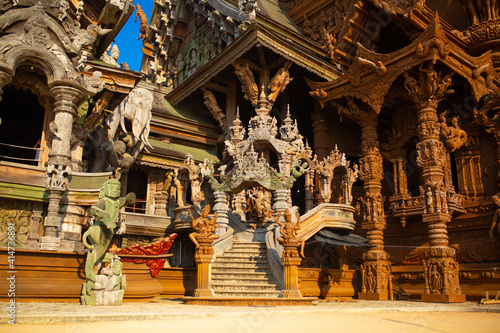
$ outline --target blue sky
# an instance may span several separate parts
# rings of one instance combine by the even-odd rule
[[[137,40],[139,33],[139,19],[135,23],[135,9],[134,12],[115,39],[115,41],[120,51],[120,55],[117,63],[126,62],[131,70],[139,71],[142,58],[142,40]],[[137,8],[136,4],[139,3],[149,19],[151,13],[154,0],[136,0],[132,3]]]

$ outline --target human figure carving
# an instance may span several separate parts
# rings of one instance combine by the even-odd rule
[[[439,293],[441,292],[442,284],[442,277],[438,270],[437,265],[438,264],[431,264],[431,265],[428,275],[429,273],[430,287],[430,292],[433,293]]]
[[[272,79],[269,84],[269,93],[267,97],[268,101],[275,102],[279,94],[284,91],[289,82],[293,80],[290,78],[288,69],[289,69],[292,63],[291,62],[287,62],[284,67],[280,68],[276,75]]]
[[[367,292],[374,292],[375,290],[376,281],[376,277],[373,271],[373,267],[370,265],[369,264],[366,268],[366,286]]]
[[[188,72],[188,76],[189,76],[195,73],[197,69],[197,51],[196,49],[192,49],[190,53],[190,58]]]
[[[215,239],[219,238],[219,235],[215,233],[218,226],[216,223],[218,215],[217,211],[214,213],[214,217],[211,221],[208,218],[210,211],[210,205],[206,205],[202,210],[200,217],[196,219],[192,216],[191,210],[189,210],[190,217],[192,222],[192,226],[195,231],[189,234],[189,237],[195,245],[196,249],[200,248],[200,242],[202,246],[203,245],[210,245],[213,241]]]
[[[430,187],[427,188],[426,197],[427,213],[431,214],[434,213],[434,207],[433,194]]]
[[[433,64],[434,63],[430,62],[428,64],[428,68],[424,68],[422,63],[419,68],[419,70],[423,76],[421,74],[421,84],[425,84],[425,95],[427,98],[431,98],[437,92],[438,86],[438,77],[437,73],[433,68]],[[425,76],[425,81],[424,79]]]
[[[279,236],[277,239],[280,244],[285,247],[284,256],[298,257],[297,250],[286,249],[288,247],[295,248],[300,245],[300,256],[305,259],[304,253],[304,249],[305,243],[304,239],[297,237],[298,233],[298,230],[300,230],[300,220],[297,212],[297,221],[295,224],[292,220],[290,211],[287,208],[284,212],[284,222],[280,222],[279,219],[281,215],[279,211],[275,222],[281,227],[280,232],[282,236]]]
[[[452,119],[453,126],[447,126],[446,121],[446,112],[440,113],[440,121],[441,135],[446,138],[446,144],[451,153],[463,146],[467,146],[467,142],[468,136],[466,132],[459,127],[458,122],[458,116]]]
[[[242,85],[242,91],[245,95],[244,96],[245,99],[249,100],[254,107],[257,103],[258,97],[258,87],[256,83],[252,72],[249,68],[248,64],[242,65],[235,63],[233,65],[235,69],[235,73],[240,81]]]
[[[82,240],[85,246],[92,250],[87,256],[85,267],[86,281],[82,292],[83,296],[91,296],[94,285],[96,281],[96,276],[106,255],[116,228],[120,208],[135,202],[135,193],[130,193],[125,197],[120,197],[121,187],[120,181],[116,179],[109,179],[102,185],[97,203],[91,207],[90,212],[96,219],[94,223],[83,235]]]
[[[489,233],[490,240],[493,242],[495,241],[495,235],[494,237],[495,228],[500,235],[500,225],[499,221],[500,215],[500,192],[492,196],[492,200],[496,207],[495,213],[494,213]]]

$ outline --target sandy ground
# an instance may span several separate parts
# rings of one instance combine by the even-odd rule
[[[167,319],[168,320],[124,321],[43,325],[0,325],[0,332],[4,333],[52,333],[56,332],[73,333],[82,332],[97,333],[101,332],[112,333],[142,332],[223,333],[252,333],[271,332],[275,333],[312,332],[382,332],[386,333],[393,332],[465,332],[469,333],[478,332],[500,332],[500,313],[454,312],[402,312],[358,314],[337,312],[307,313],[302,314],[292,313],[267,313],[264,309],[256,313],[241,313],[237,315],[209,315],[203,317]]]

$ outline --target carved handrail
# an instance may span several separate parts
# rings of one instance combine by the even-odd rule
[[[218,239],[216,239],[212,245],[213,250],[216,257],[222,255],[223,253],[231,248],[233,243],[233,239],[234,229],[230,227],[228,227],[228,228],[223,234],[222,233]]]
[[[317,206],[302,216],[300,216],[300,229],[297,236],[305,240],[307,240],[320,230],[326,227],[338,228],[350,230],[353,230],[356,222],[353,218],[353,214],[355,210],[351,205],[324,203]]]

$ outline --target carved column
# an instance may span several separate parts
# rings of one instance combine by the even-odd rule
[[[408,197],[408,190],[406,168],[406,162],[407,164],[406,155],[406,149],[396,149],[391,152],[391,162],[393,163],[394,171],[394,196],[401,197]]]
[[[309,168],[311,169],[305,173],[305,208],[306,212],[314,208],[314,172],[313,168]]]
[[[318,160],[322,160],[323,158],[328,156],[330,148],[329,141],[329,131],[327,122],[323,114],[319,113],[314,113],[312,116],[313,123],[314,141],[314,154],[317,154]]]
[[[390,267],[387,261],[388,256],[384,249],[384,244],[383,231],[386,226],[386,222],[381,191],[382,187],[383,169],[383,159],[379,149],[379,143],[377,133],[377,115],[370,113],[361,118],[360,122],[362,129],[361,137],[362,143],[362,152],[363,156],[360,160],[360,179],[363,180],[363,185],[365,193],[364,200],[365,213],[364,214],[363,229],[366,230],[368,240],[371,247],[363,257],[364,264],[362,266],[362,292],[357,294],[359,299],[380,300],[387,300],[389,296],[388,288],[390,273]]]
[[[238,215],[242,221],[246,221],[245,209],[246,201],[246,193],[243,189],[242,191],[238,193],[233,195],[233,210],[234,214]]]
[[[461,294],[458,278],[458,265],[455,260],[455,251],[448,246],[447,223],[451,221],[451,214],[447,206],[447,190],[445,186],[445,169],[446,161],[444,157],[447,152],[443,144],[440,140],[440,124],[438,123],[437,108],[439,102],[452,82],[438,77],[432,63],[428,62],[427,69],[420,65],[418,83],[408,75],[405,82],[410,97],[417,106],[418,110],[417,115],[418,121],[417,132],[420,141],[417,145],[417,164],[421,173],[421,194],[424,198],[424,213],[422,214],[423,222],[428,225],[428,230],[430,249],[427,253],[424,263],[424,270],[426,285],[425,292],[422,296],[422,301],[435,302],[465,302],[465,295]]]
[[[76,114],[77,104],[84,94],[78,89],[71,86],[55,86],[50,89],[51,94],[54,99],[54,119],[50,125],[50,131],[52,135],[52,147],[49,157],[48,165],[46,173],[46,190],[48,194],[48,212],[44,222],[44,235],[40,241],[40,250],[59,250],[60,240],[57,235],[57,230],[60,225],[59,208],[60,202],[64,193],[67,189],[68,181],[68,177],[71,173],[71,164],[70,143],[73,121]]]
[[[167,205],[168,199],[169,197],[167,192],[165,192],[170,190],[170,188],[166,189],[164,188],[165,176],[166,175],[163,175],[159,174],[157,180],[155,198],[155,204],[154,215],[161,216],[167,216]]]
[[[287,199],[289,191],[288,189],[279,189],[274,192],[274,199],[273,210],[276,212],[281,212],[283,216],[283,213],[288,207]]]

